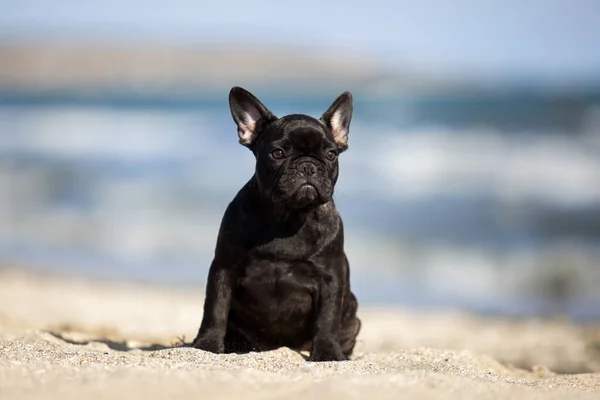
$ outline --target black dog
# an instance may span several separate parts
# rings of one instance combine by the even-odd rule
[[[350,290],[348,261],[343,248],[344,242],[342,221],[332,199],[338,175],[338,155],[348,148],[347,137],[353,110],[352,97],[348,91],[340,95],[319,120],[305,115],[293,115],[277,118],[253,95],[242,88],[234,87],[229,94],[230,111],[237,125],[240,143],[250,148],[256,158],[256,167],[254,175],[229,205],[222,220],[213,261],[210,268],[207,285],[203,319],[197,336],[193,342],[194,347],[216,353],[260,351],[286,346],[298,350],[310,350],[310,361],[347,360],[352,353],[361,324],[356,316],[357,300]]]

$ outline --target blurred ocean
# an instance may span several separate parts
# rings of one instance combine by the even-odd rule
[[[538,94],[509,92],[495,95],[426,95],[364,100],[357,92],[349,151],[340,156],[341,172],[335,198],[345,223],[347,252],[351,263],[353,288],[362,304],[400,304],[418,307],[458,307],[483,313],[516,315],[562,313],[578,319],[600,319],[600,94],[560,97]],[[54,96],[8,93],[0,94],[0,261],[61,273],[107,278],[198,285],[205,281],[222,213],[231,199],[253,173],[253,155],[239,144],[225,94],[203,97],[137,97],[129,95],[83,98],[68,93]],[[255,94],[277,115],[300,112],[319,117],[338,93],[316,98],[275,95],[257,90]]]

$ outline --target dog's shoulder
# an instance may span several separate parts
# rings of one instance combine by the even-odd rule
[[[251,179],[240,189],[232,201],[228,204],[221,221],[217,242],[217,248],[221,247],[225,244],[233,246],[243,243],[246,235],[248,234],[248,229],[254,220],[253,215],[256,205],[258,201],[255,186],[256,183]]]

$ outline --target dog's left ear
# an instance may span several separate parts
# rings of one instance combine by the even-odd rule
[[[333,135],[335,141],[341,152],[348,148],[348,135],[353,112],[353,102],[352,95],[348,90],[339,96],[322,116],[321,121],[329,127]]]
[[[229,96],[230,110],[233,118],[238,128],[238,134],[240,143],[247,147],[251,147],[258,137],[262,130],[264,130],[268,124],[277,119],[254,95],[240,87],[233,87],[230,92]]]

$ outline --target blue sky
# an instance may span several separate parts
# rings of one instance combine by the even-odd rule
[[[106,0],[97,2],[77,0],[0,0],[0,38],[25,39],[49,38],[125,40],[165,42],[173,44],[208,43],[245,43],[251,48],[259,44],[296,45],[323,50],[332,49],[366,54],[389,64],[448,74],[524,79],[600,81],[600,0],[520,0],[487,1],[483,0],[413,1],[400,0],[330,1],[307,0],[291,2],[269,0],[257,1],[198,1]]]

